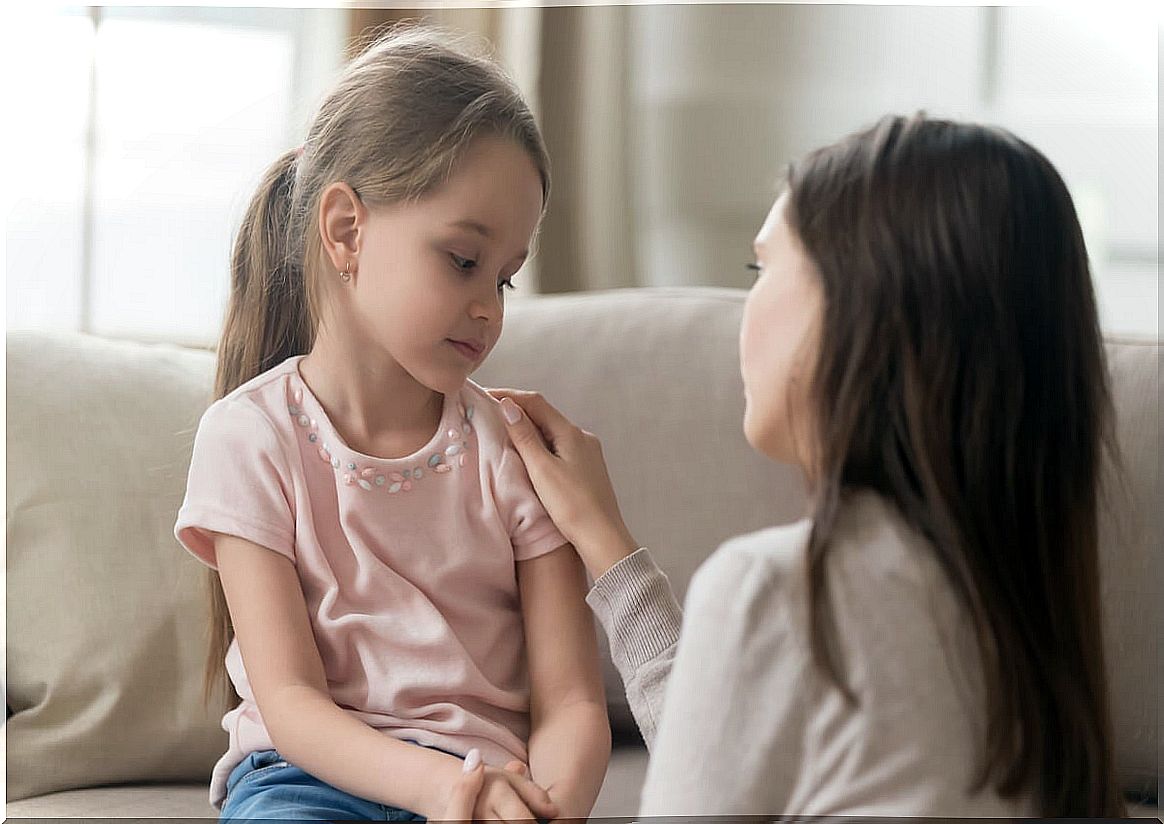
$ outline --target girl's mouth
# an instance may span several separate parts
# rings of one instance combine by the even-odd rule
[[[467,359],[473,362],[478,361],[484,349],[483,346],[471,344],[467,342],[450,339],[447,339],[450,344]]]

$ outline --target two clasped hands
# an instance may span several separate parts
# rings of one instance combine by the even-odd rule
[[[511,797],[515,791],[529,809],[538,813],[541,819],[555,818],[559,810],[547,792],[529,779],[528,767],[519,760],[510,761],[502,770],[486,768],[478,750],[474,748],[466,755],[462,775],[453,788],[442,820],[453,822],[467,822],[475,820],[475,812],[491,806],[488,796],[494,791],[487,784],[487,776],[491,779],[489,783],[495,785],[502,795]]]

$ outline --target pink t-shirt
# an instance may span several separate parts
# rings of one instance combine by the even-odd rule
[[[515,562],[542,555],[566,543],[544,510],[508,437],[495,401],[472,381],[445,398],[440,426],[429,443],[410,457],[388,460],[363,455],[347,447],[300,376],[296,356],[239,387],[207,409],[197,430],[185,499],[174,530],[179,541],[204,563],[216,569],[211,531],[235,535],[284,555],[296,566],[331,695],[338,706],[386,734],[463,754],[477,746],[487,764],[501,766],[510,759],[527,760],[529,687]],[[222,718],[230,746],[213,770],[209,800],[221,809],[228,774],[249,752],[273,748],[251,691],[236,639],[227,651],[226,667],[242,702]]]

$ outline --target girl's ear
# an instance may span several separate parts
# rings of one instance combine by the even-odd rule
[[[347,183],[338,182],[330,184],[321,194],[319,210],[319,228],[322,250],[338,272],[346,271],[358,256],[367,214],[366,209],[355,191]]]

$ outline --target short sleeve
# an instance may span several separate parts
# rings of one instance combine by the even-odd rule
[[[295,531],[289,468],[272,423],[260,410],[244,401],[220,400],[211,406],[202,417],[195,438],[185,497],[175,524],[175,536],[185,548],[212,569],[217,569],[212,532],[233,535],[270,549],[295,561],[294,542]]]
[[[511,444],[506,443],[500,461],[495,492],[496,503],[506,525],[516,561],[524,561],[545,554],[567,543],[545,510],[533,487],[521,458]]]

